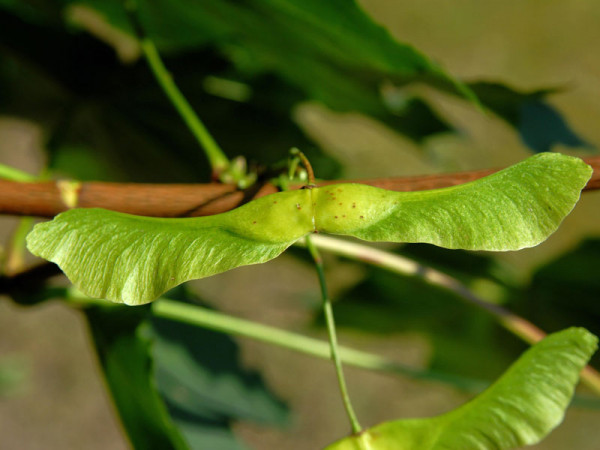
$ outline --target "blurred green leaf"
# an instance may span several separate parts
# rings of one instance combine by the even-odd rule
[[[399,420],[382,424],[329,446],[327,450],[359,450],[367,448],[374,450],[424,450],[481,448],[510,449],[537,443],[562,421],[566,409],[572,397],[582,369],[597,347],[597,338],[582,328],[571,328],[547,337],[523,354],[506,372],[501,378],[483,393],[470,402],[441,416],[425,419]]]
[[[470,88],[475,92],[484,104],[499,116],[516,128],[525,144],[536,152],[548,152],[555,146],[560,144],[569,147],[577,147],[590,150],[594,148],[573,130],[557,110],[546,101],[546,97],[556,92],[556,89],[543,89],[527,92],[521,92],[498,83],[484,82],[469,83]]]
[[[245,448],[235,437],[231,431],[231,424],[236,421],[248,421],[281,426],[288,422],[287,408],[266,387],[258,374],[240,367],[238,347],[232,339],[223,334],[165,319],[153,318],[152,325],[154,340],[153,353],[156,363],[156,378],[159,390],[168,407],[172,417],[193,449],[232,449]],[[191,296],[183,287],[170,292],[170,297],[191,300]]]
[[[405,84],[417,81],[457,93],[456,82],[412,47],[398,42],[366,16],[351,0],[339,0],[334,4],[315,2],[250,1],[246,3],[197,1],[193,4],[161,1],[140,2],[140,15],[149,33],[167,55],[166,62],[181,88],[227,153],[269,163],[281,157],[292,145],[320,155],[290,117],[291,107],[304,100],[318,100],[336,111],[359,111],[416,140],[450,130],[451,126],[420,98],[401,89]],[[79,175],[74,164],[61,165],[70,158],[61,156],[63,145],[71,156],[73,148],[85,149],[86,167],[101,167],[107,159],[116,170],[102,172],[102,179],[131,179],[139,181],[198,180],[209,175],[196,144],[141,62],[129,68],[123,66],[107,48],[71,27],[60,26],[63,17],[106,41],[106,36],[96,29],[111,27],[129,32],[129,25],[120,1],[13,2],[6,0],[2,6],[19,17],[2,16],[4,45],[30,64],[19,68],[18,78],[8,81],[22,112],[39,114],[54,103],[53,112],[47,111],[54,127],[66,123],[53,142],[56,168],[69,171],[73,177],[100,176],[85,170]],[[556,144],[589,148],[588,144],[572,131],[559,113],[544,101],[551,89],[522,93],[500,84],[477,82],[469,84],[485,104],[519,130],[525,143],[536,151],[546,151]],[[202,80],[215,76],[246,84],[254,94],[242,102],[217,98],[206,91]],[[69,91],[59,93],[60,102],[49,102],[52,90],[38,89],[38,108],[27,108],[23,96],[35,101],[36,83],[22,73],[37,67]],[[69,11],[86,9],[85,20]],[[320,170],[321,177],[330,178],[333,172]],[[119,52],[119,40],[107,40]],[[24,94],[31,85],[35,92]],[[160,175],[152,171],[161,166]],[[331,160],[325,159],[327,169]]]
[[[467,89],[412,47],[395,41],[386,30],[376,24],[351,0],[337,0],[333,3],[289,1],[212,2],[199,0],[192,3],[155,1],[151,2],[140,1],[139,14],[149,35],[163,52],[172,53],[211,46],[232,63],[237,73],[252,77],[272,74],[302,94],[300,100],[316,100],[337,111],[358,111],[383,121],[398,131],[416,140],[424,138],[431,134],[450,130],[449,126],[421,99],[402,93],[403,101],[390,101],[389,91],[398,92],[398,87],[414,81],[429,83],[451,91],[469,94]],[[114,6],[114,2],[89,0],[73,4],[83,4],[100,13],[99,17],[114,26],[129,31],[123,12]],[[87,22],[78,24],[94,33],[94,29]],[[178,80],[182,73],[172,69]]]
[[[575,248],[570,250],[536,270],[532,277],[530,284],[520,292],[515,293],[512,302],[515,309],[542,328],[549,331],[554,331],[569,325],[583,326],[596,334],[600,334],[600,239],[586,239]],[[596,356],[592,359],[595,364],[600,364],[600,357]]]
[[[121,64],[110,49],[89,36],[51,24],[32,24],[0,10],[2,45],[8,57],[0,62],[0,112],[32,119],[49,128],[49,166],[55,170],[80,179],[123,180],[152,182],[169,181],[199,181],[208,177],[209,170],[201,150],[162,92],[143,61],[130,65]],[[240,79],[227,61],[209,49],[192,54],[180,54],[166,61],[184,92],[218,140],[230,155],[244,155],[251,161],[259,160],[266,164],[281,160],[292,145],[304,148],[324,177],[334,177],[340,169],[333,159],[323,155],[291,119],[291,108],[298,100],[298,91],[285,84],[268,77],[259,76]],[[249,84],[252,101],[240,102],[207,92],[203,79],[215,75]]]
[[[89,307],[86,311],[96,350],[103,369],[106,380],[125,429],[134,448],[147,449],[187,449],[185,441],[171,421],[165,405],[159,396],[154,378],[153,362],[150,355],[151,341],[145,333],[144,324],[148,311],[146,307],[134,308],[126,308],[115,305]]]
[[[187,46],[195,47],[202,43],[212,43],[235,62],[239,70],[275,71],[294,84],[310,92],[310,97],[328,103],[343,105],[348,95],[360,97],[362,92],[370,92],[365,103],[381,104],[381,100],[375,101],[382,80],[404,83],[417,80],[440,84],[456,90],[467,90],[464,86],[444,72],[441,68],[411,46],[397,42],[384,28],[378,25],[352,0],[335,0],[324,3],[317,0],[249,0],[245,2],[196,0],[192,2],[156,0],[150,1],[138,1],[140,16],[151,37],[162,47],[181,50]],[[108,1],[88,0],[76,2],[99,9],[107,20],[117,26],[122,25],[122,17]],[[364,89],[343,90],[346,95],[332,95],[346,79],[342,86],[353,85]],[[343,72],[350,76],[340,77]]]
[[[134,447],[146,449],[205,449],[240,450],[246,448],[235,436],[231,428],[235,421],[246,421],[282,425],[287,422],[287,409],[266,387],[257,373],[246,370],[240,366],[237,346],[230,338],[222,334],[164,319],[151,317],[147,307],[126,307],[108,304],[104,305],[87,306],[85,310],[105,376],[125,428]],[[171,292],[177,298],[188,299],[192,298],[183,287]]]

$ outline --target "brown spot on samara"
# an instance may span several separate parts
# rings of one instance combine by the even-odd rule
[[[277,203],[276,199],[274,202],[273,200],[273,204],[277,204]]]
[[[339,203],[339,206],[342,206],[342,203]]]
[[[335,219],[338,219],[338,216],[334,216]]]
[[[364,219],[364,215],[363,217],[361,214],[360,219]]]
[[[253,224],[256,224],[257,222],[258,221],[253,221]]]

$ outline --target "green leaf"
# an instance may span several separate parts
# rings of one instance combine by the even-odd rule
[[[48,165],[53,170],[80,180],[96,180],[155,182],[196,182],[206,180],[209,174],[202,151],[161,90],[144,61],[126,65],[121,64],[110,49],[86,34],[73,32],[73,28],[40,21],[28,23],[0,9],[0,21],[3,25],[3,46],[7,47],[6,58],[0,59],[0,113],[33,119],[48,130]],[[297,146],[305,150],[322,175],[330,178],[338,174],[339,168],[333,159],[324,155],[292,120],[292,108],[304,98],[303,93],[272,76],[243,75],[234,71],[230,63],[212,50],[206,49],[190,54],[180,54],[165,58],[181,89],[225,150],[246,156],[248,161],[259,161],[265,165],[281,159],[281,149]],[[207,88],[206,80],[213,77],[240,82],[249,89],[251,95],[247,101],[236,101],[218,96]],[[59,9],[55,17],[61,18]],[[120,0],[116,7],[122,8]]]
[[[258,373],[243,367],[240,361],[239,348],[235,341],[225,334],[171,320],[153,316],[149,322],[153,342],[152,353],[155,366],[154,375],[158,389],[169,411],[171,419],[183,435],[191,449],[241,450],[247,448],[234,433],[233,424],[240,421],[248,421],[274,425],[285,425],[288,416],[286,407],[267,387]],[[169,292],[169,297],[184,301],[196,303],[200,301],[183,286]]]
[[[280,193],[261,198],[226,213],[208,217],[180,219],[149,218],[96,209],[66,211],[52,221],[37,225],[27,238],[28,248],[35,254],[58,264],[76,286],[88,295],[134,305],[151,301],[167,290],[188,280],[206,277],[240,266],[265,262],[276,257],[298,239],[313,231],[347,235],[371,241],[424,242],[444,247],[477,250],[513,250],[538,244],[550,235],[574,206],[591,173],[591,168],[579,159],[557,154],[541,154],[486,178],[460,186],[437,190],[406,193],[389,191],[358,184],[344,184]]]
[[[150,339],[144,331],[145,318],[148,312],[147,308],[126,308],[116,305],[107,304],[106,306],[95,306],[87,308],[85,312],[89,323],[95,347],[109,388],[125,429],[134,448],[153,449],[171,449],[184,450],[188,448],[179,432],[171,421],[166,407],[159,395],[153,374]]]
[[[258,374],[241,368],[239,362],[239,350],[236,344],[226,335],[170,320],[154,318],[152,323],[153,333],[156,339],[153,350],[157,367],[157,382],[162,394],[168,399],[169,405],[192,416],[200,416],[206,420],[241,420],[282,425],[286,424],[287,414],[285,406],[268,391]]]
[[[147,31],[164,55],[209,46],[229,60],[237,73],[246,75],[271,74],[302,93],[300,100],[315,100],[337,111],[357,111],[379,119],[396,130],[416,140],[422,139],[431,133],[449,131],[449,125],[423,101],[405,93],[391,95],[382,92],[387,85],[393,93],[409,82],[423,82],[474,99],[469,88],[450,76],[423,54],[409,45],[397,41],[382,27],[377,24],[352,0],[337,0],[328,2],[291,0],[283,2],[276,0],[251,0],[243,3],[227,1],[216,2],[197,0],[191,3],[156,1],[139,1],[139,15]],[[112,26],[131,32],[117,1],[86,0],[75,2],[79,6],[84,3]],[[94,27],[81,21],[78,25],[94,33]],[[185,75],[186,67],[183,72],[172,70],[176,79]],[[403,98],[401,102],[389,100],[399,96]]]
[[[521,92],[499,83],[481,82],[469,83],[470,88],[474,91],[485,105],[517,129],[523,141],[528,147],[536,152],[543,152],[550,151],[552,147],[558,144],[571,147],[577,147],[593,151],[593,146],[575,132],[557,110],[545,100],[547,96],[556,93],[559,89],[541,89],[528,92]]]
[[[240,363],[238,345],[229,337],[220,333],[175,321],[154,317],[152,321],[152,332],[154,339],[153,354],[156,367],[156,379],[159,390],[169,410],[172,419],[193,449],[239,449],[246,448],[234,434],[232,428],[233,422],[248,421],[281,426],[287,423],[288,415],[285,406],[268,389],[257,372],[243,368]],[[184,289],[176,289],[168,295],[191,299],[190,294]]]
[[[598,272],[600,265],[600,239],[596,238],[586,239],[574,248],[569,250],[555,259],[546,263],[535,271],[528,286],[515,293],[511,301],[511,307],[544,330],[553,331],[565,328],[567,326],[579,326],[584,327],[595,334],[600,335],[600,304],[599,300],[600,286],[600,279]],[[600,355],[596,355],[592,361],[596,365],[600,364]]]
[[[179,50],[209,44],[215,45],[244,71],[275,72],[295,85],[307,91],[312,98],[324,101],[336,109],[354,101],[381,112],[383,104],[378,90],[382,81],[394,81],[402,84],[416,80],[447,87],[470,96],[470,90],[446,73],[436,64],[412,46],[396,41],[387,30],[373,21],[354,0],[333,0],[326,2],[315,0],[250,0],[245,2],[196,0],[190,3],[159,0],[149,1],[143,0],[139,2],[139,14],[149,34],[163,50]],[[114,2],[86,0],[87,5],[101,12],[110,23],[129,32],[129,28],[123,21],[123,13],[114,8]]]
[[[578,380],[580,372],[597,347],[597,338],[583,328],[571,328],[549,336],[526,352],[505,373],[498,381],[475,399],[459,408],[437,417],[422,419],[399,420],[382,424],[367,430],[358,436],[352,436],[329,446],[326,450],[425,450],[458,449],[509,449],[537,443],[561,422]]]

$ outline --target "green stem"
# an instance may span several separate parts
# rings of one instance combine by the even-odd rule
[[[330,343],[324,341],[266,325],[234,317],[209,309],[172,300],[166,298],[162,298],[151,305],[154,316],[170,319],[219,332],[252,339],[311,356],[331,360],[331,350]],[[381,371],[404,375],[416,379],[448,383],[469,391],[478,392],[487,386],[485,382],[409,367],[378,355],[338,345],[338,353],[344,363],[363,369]],[[80,298],[68,297],[71,302],[83,302]],[[107,302],[103,300],[95,300],[99,303],[106,306]],[[85,302],[94,302],[94,299],[85,298]]]
[[[495,317],[502,327],[529,344],[535,344],[545,337],[546,333],[532,323],[497,304],[492,303],[478,296],[466,286],[454,278],[448,275],[404,257],[360,244],[326,236],[314,235],[312,245],[339,255],[373,265],[398,274],[418,276],[431,284],[450,290],[470,303],[486,311]],[[589,365],[581,372],[581,381],[600,396],[600,373]],[[296,244],[302,245],[300,241]]]
[[[345,408],[350,421],[353,433],[359,433],[363,430],[358,421],[350,400],[343,372],[342,363],[339,352],[331,301],[328,296],[323,264],[322,259],[317,249],[313,244],[310,236],[305,236],[306,244],[315,264],[319,279],[326,322],[329,336],[331,356],[334,362],[340,390]]]
[[[24,217],[19,220],[19,222],[13,234],[8,248],[7,257],[4,266],[4,273],[8,275],[14,274],[21,271],[25,265],[26,241],[26,237],[34,224],[33,217]]]
[[[208,159],[214,174],[218,175],[229,167],[229,160],[179,89],[173,80],[172,76],[166,68],[155,45],[151,39],[145,35],[137,14],[137,4],[134,0],[124,1],[125,10],[129,15],[134,29],[140,41],[141,48],[150,67],[157,81],[169,99],[199,143],[204,150]]]
[[[205,151],[211,165],[213,172],[218,174],[227,169],[229,165],[229,160],[213,138],[193,109],[176,85],[171,75],[164,65],[154,43],[146,37],[141,40],[141,47],[146,58],[158,82],[172,103],[200,144]]]
[[[156,316],[231,335],[244,337],[326,360],[331,360],[331,348],[329,342],[324,341],[266,325],[234,317],[196,305],[192,305],[162,297],[152,304],[152,313]],[[479,393],[487,387],[488,383],[479,380],[427,370],[418,369],[401,364],[378,355],[342,346],[338,346],[338,352],[343,363],[359,368],[401,375],[421,380],[446,383],[468,392]],[[47,295],[48,298],[63,298],[74,308],[85,308],[91,305],[106,307],[117,307],[121,305],[85,296],[76,289],[52,288],[52,295]],[[577,401],[590,407],[600,408],[597,400],[583,397],[576,397]]]
[[[249,338],[312,356],[324,359],[331,359],[330,343],[324,341],[266,325],[226,315],[209,309],[164,298],[153,303],[152,308],[154,315],[225,333]],[[343,361],[351,365],[365,369],[393,372],[417,378],[435,380],[442,379],[443,375],[411,368],[394,362],[377,355],[345,347],[338,347],[339,352]],[[474,384],[470,388],[480,388]],[[106,304],[102,299],[99,303]]]

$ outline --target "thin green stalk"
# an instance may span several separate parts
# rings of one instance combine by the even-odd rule
[[[7,255],[6,261],[4,261],[4,273],[9,275],[19,272],[24,267],[25,241],[26,236],[33,226],[33,218],[29,217],[22,217],[12,236]],[[39,177],[10,166],[0,164],[0,179],[4,179],[17,182],[36,182],[45,176]]]
[[[281,329],[247,320],[234,317],[196,305],[188,304],[163,297],[152,304],[152,315],[235,336],[244,337],[326,360],[331,360],[331,348],[329,342],[324,341]],[[338,352],[343,363],[359,368],[406,376],[416,379],[446,383],[465,391],[476,393],[483,391],[489,384],[484,381],[427,370],[414,368],[401,364],[379,355],[342,346],[338,346]],[[86,296],[76,289],[55,287],[47,290],[52,292],[46,298],[62,298],[75,308],[85,308],[91,305],[106,307],[119,307],[120,305]],[[575,401],[586,407],[598,409],[600,405],[597,399],[576,396]]]
[[[0,179],[18,182],[33,182],[38,181],[38,177],[10,166],[0,164]]]
[[[327,288],[322,259],[317,249],[312,243],[310,236],[305,236],[306,245],[314,261],[319,280],[324,311],[329,338],[330,348],[330,357],[333,361],[335,366],[338,383],[344,406],[350,422],[353,433],[357,434],[361,432],[362,428],[358,420],[350,400],[344,376],[335,327],[335,323],[332,308],[331,301],[328,295]],[[313,186],[315,181],[314,172],[308,159],[298,148],[292,148],[291,154],[300,160],[307,171],[308,177],[309,187]],[[293,175],[291,164],[289,175],[291,179]]]
[[[34,221],[32,217],[23,217],[20,220],[12,236],[7,253],[7,257],[4,266],[4,273],[8,275],[14,274],[21,271],[25,265],[26,241],[26,236],[32,228],[34,224]]]
[[[404,257],[360,244],[326,236],[315,235],[312,237],[314,246],[336,254],[376,266],[395,273],[406,275],[419,276],[429,283],[450,290],[469,302],[493,315],[503,327],[513,334],[529,344],[535,344],[545,337],[546,333],[532,323],[497,304],[492,303],[476,295],[466,286],[454,278],[448,275]],[[581,375],[581,381],[597,394],[600,395],[600,373],[590,366],[586,366]]]
[[[196,305],[188,304],[163,297],[152,304],[152,311],[155,316],[177,321],[231,335],[244,337],[326,360],[331,360],[331,348],[329,342],[324,341],[281,329],[247,320],[234,317]],[[443,382],[473,393],[478,393],[484,390],[489,384],[482,381],[425,370],[412,368],[378,355],[342,346],[338,346],[338,352],[343,363],[356,367],[368,370],[373,370],[402,375],[421,380]],[[105,306],[118,306],[101,299],[93,299],[82,295],[77,291],[69,290],[63,295],[73,306],[82,307],[92,304]],[[591,408],[600,408],[597,400],[584,397],[575,397],[575,401]]]
[[[351,403],[346,384],[343,372],[342,363],[339,352],[331,301],[328,296],[323,264],[322,259],[317,249],[312,243],[310,236],[306,236],[306,244],[315,264],[319,279],[326,322],[329,336],[331,356],[334,362],[340,390],[345,408],[350,421],[353,433],[357,434],[362,430]]]
[[[166,68],[155,45],[151,39],[146,36],[137,15],[137,4],[134,0],[124,1],[125,9],[129,14],[133,27],[140,40],[141,49],[157,81],[169,99],[199,143],[204,150],[206,154],[214,174],[219,174],[228,168],[230,164],[229,160],[179,89],[173,80],[172,76]]]
[[[141,42],[141,47],[146,59],[158,82],[168,97],[204,150],[211,165],[213,172],[218,174],[225,170],[229,167],[229,161],[226,156],[174,82],[172,77],[164,65],[155,45],[149,38],[144,37]]]
[[[331,350],[330,343],[324,341],[266,325],[231,316],[202,307],[168,299],[163,297],[152,304],[153,315],[224,333],[252,339],[311,356],[331,360]],[[449,383],[469,391],[478,392],[487,386],[485,382],[409,367],[378,355],[338,345],[338,352],[342,361],[347,364],[364,369],[381,371],[409,376],[411,378]],[[69,300],[76,302],[95,301],[86,297],[84,301],[78,297],[70,296]],[[106,301],[98,299],[98,302],[106,305]]]

